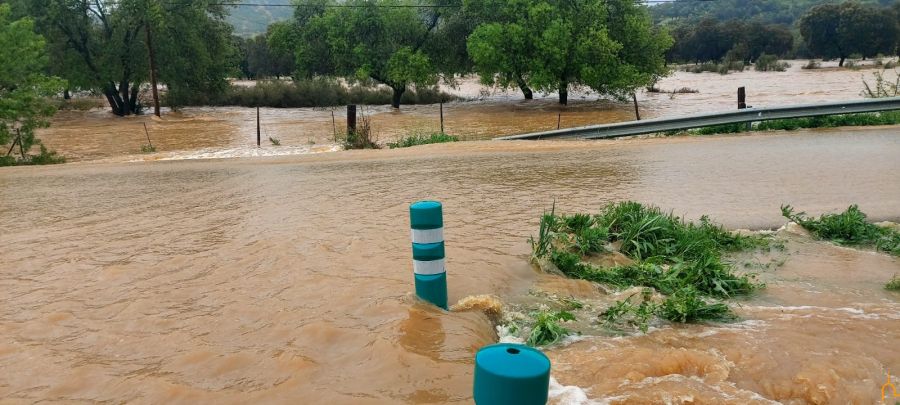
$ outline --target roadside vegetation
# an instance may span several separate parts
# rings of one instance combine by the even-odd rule
[[[585,214],[557,215],[554,209],[542,216],[537,237],[531,239],[533,261],[546,271],[558,273],[567,277],[591,281],[620,290],[641,287],[640,292],[616,302],[597,314],[597,319],[613,328],[633,328],[644,331],[658,319],[679,323],[733,320],[736,316],[722,300],[749,294],[763,286],[752,275],[738,274],[724,258],[727,253],[768,248],[771,242],[767,237],[735,234],[703,217],[697,223],[689,222],[655,207],[633,202],[609,204],[596,215]],[[611,255],[625,255],[629,264],[603,266],[601,258]]]
[[[390,149],[410,147],[420,145],[440,143],[456,142],[459,141],[458,137],[439,132],[427,133],[429,134],[416,133],[402,137],[396,141],[387,143],[387,145]]]
[[[0,145],[9,145],[0,156],[0,166],[63,163],[65,159],[48,150],[35,136],[35,129],[49,126],[49,120],[56,111],[54,106],[46,102],[45,98],[63,89],[65,84],[61,79],[40,73],[46,71],[48,62],[44,38],[34,32],[34,23],[30,18],[12,19],[10,5],[0,3],[0,47],[3,53],[0,57]],[[30,155],[29,151],[36,145],[40,146],[40,155]]]
[[[805,212],[795,212],[794,208],[789,205],[781,206],[782,216],[798,224],[818,238],[843,246],[850,246],[869,247],[896,256],[900,256],[900,231],[893,228],[878,226],[867,221],[867,215],[858,209],[858,205],[852,205],[843,212],[835,214],[825,214],[817,218],[807,216]]]
[[[669,134],[709,135],[720,134],[739,133],[757,131],[792,130],[814,128],[830,128],[848,126],[864,126],[895,125],[900,124],[900,111],[889,111],[877,113],[864,113],[785,119],[772,120],[752,123],[725,124],[699,128],[685,131],[676,131]]]

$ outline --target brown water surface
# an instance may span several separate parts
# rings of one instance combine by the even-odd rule
[[[431,197],[444,203],[451,303],[475,294],[493,294],[511,303],[548,278],[529,266],[527,236],[536,232],[539,215],[555,200],[560,211],[594,211],[608,202],[629,199],[656,204],[695,219],[704,213],[734,229],[780,227],[779,205],[786,202],[813,213],[837,210],[855,202],[875,220],[897,220],[900,214],[900,139],[895,128],[799,132],[791,134],[581,142],[467,142],[388,151],[364,151],[270,158],[21,167],[0,169],[0,247],[0,371],[0,398],[13,402],[59,401],[161,403],[468,403],[470,396],[474,351],[498,339],[487,316],[475,312],[441,313],[413,298],[407,208],[410,202]],[[549,350],[556,380],[570,389],[554,391],[554,401],[572,403],[594,400],[616,403],[873,403],[887,370],[900,370],[899,296],[881,287],[900,267],[897,258],[840,248],[791,236],[786,265],[762,274],[769,287],[736,308],[744,321],[728,325],[657,326],[650,334],[618,337],[598,336]],[[597,289],[582,282],[576,289],[558,279],[558,291],[595,296]],[[189,129],[202,134],[204,124]]]
[[[228,107],[183,108],[178,114],[165,111],[161,119],[148,116],[119,118],[102,109],[86,112],[64,111],[57,114],[51,127],[40,131],[39,136],[47,145],[73,161],[105,159],[124,160],[148,160],[302,154],[337,150],[334,132],[342,132],[346,121],[343,108],[304,108],[286,109],[262,108],[260,116],[262,148],[256,148],[256,110],[251,108]],[[676,72],[656,85],[663,93],[639,93],[642,118],[669,117],[736,109],[736,87],[746,86],[748,104],[758,107],[860,99],[864,78],[871,78],[872,69],[855,70],[841,69],[801,70],[802,61],[792,61],[792,66],[787,72],[759,72],[750,70],[728,74]],[[632,103],[598,100],[596,94],[576,89],[570,93],[570,105],[564,108],[556,103],[555,94],[537,94],[535,100],[525,101],[518,91],[484,88],[473,78],[465,78],[456,87],[445,90],[474,101],[455,102],[444,104],[444,130],[463,139],[490,139],[498,136],[594,124],[628,121],[635,119]],[[374,134],[383,143],[414,133],[427,133],[440,131],[440,105],[414,105],[395,110],[387,106],[362,107],[360,111],[370,117]],[[144,124],[158,153],[140,154],[141,146],[148,144]],[[672,95],[666,92],[684,87],[695,89],[700,93]],[[269,137],[280,140],[281,147],[272,146]]]

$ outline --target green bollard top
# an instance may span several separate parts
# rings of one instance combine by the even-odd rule
[[[435,229],[443,227],[442,210],[442,206],[440,202],[434,201],[420,201],[410,205],[410,221],[412,229]]]

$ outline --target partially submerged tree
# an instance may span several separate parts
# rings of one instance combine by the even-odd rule
[[[147,32],[148,25],[156,34],[153,45],[159,56],[159,72],[161,81],[170,88],[170,101],[177,99],[179,92],[192,91],[215,91],[225,87],[224,75],[229,72],[232,61],[230,54],[230,27],[224,22],[225,8],[219,3],[207,0],[184,2],[163,2],[156,0],[34,0],[16,2],[27,14],[34,17],[40,30],[54,45],[52,53],[54,72],[80,86],[94,90],[105,96],[114,115],[125,116],[140,112],[139,92],[143,83],[149,78]]]
[[[17,141],[23,155],[37,142],[34,135],[35,129],[49,125],[49,119],[56,110],[51,104],[46,102],[45,97],[60,93],[64,87],[64,82],[56,78],[45,76],[48,59],[44,39],[34,31],[34,23],[29,17],[12,21],[10,7],[6,4],[0,4],[0,69],[0,146]]]
[[[412,86],[432,86],[436,84],[440,74],[457,72],[466,63],[457,56],[466,54],[451,47],[464,41],[447,39],[448,35],[465,35],[465,22],[453,17],[458,10],[451,0],[438,0],[430,7],[422,7],[422,2],[412,3],[405,0],[352,0],[335,7],[333,3],[322,1],[297,7],[293,28],[281,27],[274,32],[271,40],[279,49],[288,46],[295,48],[296,76],[307,78],[322,75],[340,76],[351,80],[376,82],[390,87],[393,93],[391,106],[399,108],[402,95]]]
[[[900,34],[895,14],[875,6],[862,5],[855,2],[846,2],[841,4],[823,4],[812,8],[800,19],[800,31],[809,50],[815,55],[830,58],[839,58],[839,66],[843,66],[845,59],[856,52],[864,57],[870,57],[880,53],[894,53]]]
[[[517,0],[509,3],[492,0],[471,0],[466,6],[484,14],[487,22],[478,27],[469,39],[469,50],[483,81],[504,86],[517,85],[527,97],[531,89],[559,93],[559,104],[567,104],[569,88],[573,86],[586,86],[602,94],[620,97],[632,94],[637,88],[648,85],[666,73],[664,54],[671,45],[671,40],[666,33],[653,28],[646,8],[633,0],[573,0],[554,2],[542,0]]]

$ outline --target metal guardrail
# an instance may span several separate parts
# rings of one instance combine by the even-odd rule
[[[585,126],[501,137],[495,139],[506,140],[530,140],[554,138],[573,138],[594,139],[611,138],[695,128],[727,124],[828,115],[886,111],[900,109],[900,97],[893,97],[843,102],[763,108],[750,108],[732,111],[675,118],[661,118],[619,123]]]

